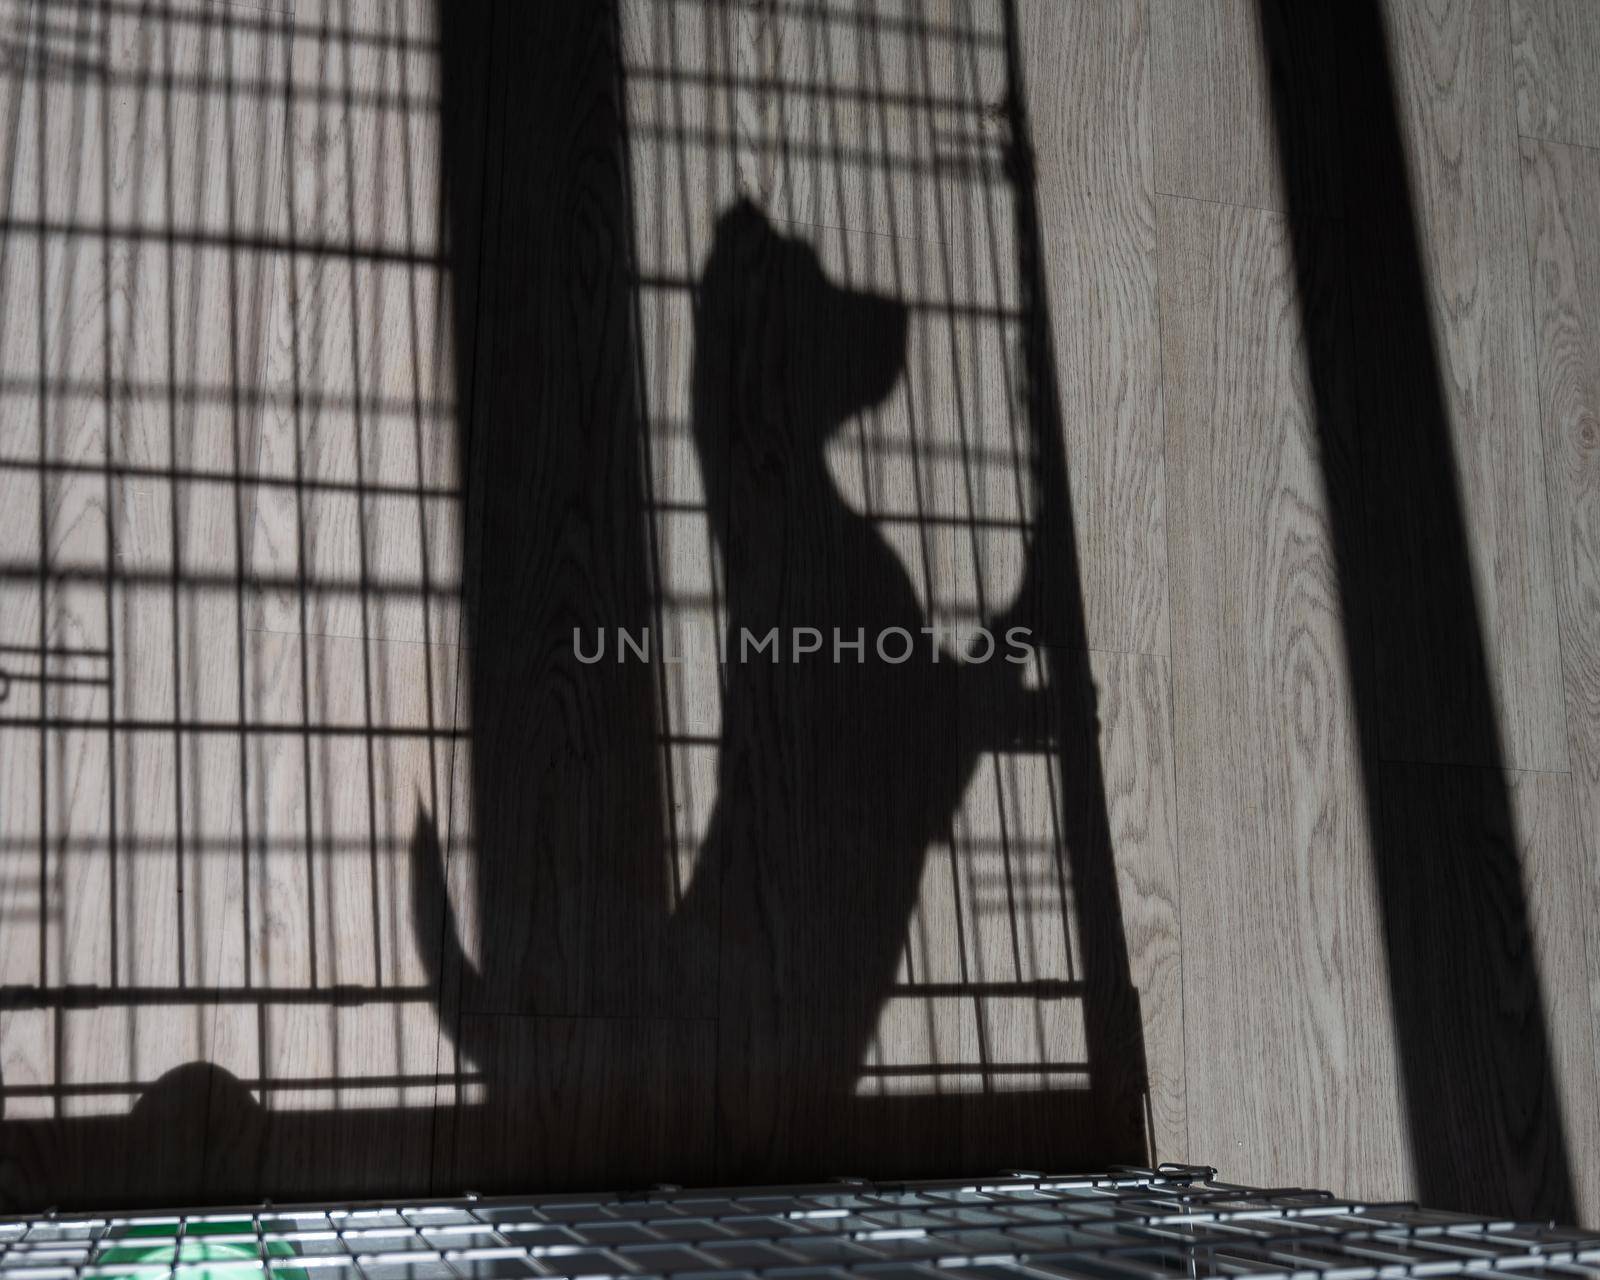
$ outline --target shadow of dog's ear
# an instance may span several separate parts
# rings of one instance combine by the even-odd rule
[[[738,243],[749,243],[776,234],[765,214],[757,204],[747,196],[743,196],[719,217],[716,230],[716,237],[719,242]]]
[[[773,227],[763,211],[749,197],[743,197],[721,214],[716,223],[711,250],[700,284],[699,299],[706,302],[708,287],[712,303],[734,286],[759,287],[768,269],[766,264],[770,254],[782,241],[782,237]]]

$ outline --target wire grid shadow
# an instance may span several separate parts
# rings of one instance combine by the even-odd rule
[[[437,1074],[437,995],[413,934],[404,865],[419,801],[446,817],[458,743],[461,502],[450,353],[449,259],[439,219],[436,56],[432,5],[300,4],[294,14],[204,3],[11,3],[4,14],[0,363],[0,846],[0,1026],[8,1120],[123,1114],[165,1071],[200,1060],[228,1069],[268,1109],[433,1106],[458,1083]]]
[[[1003,4],[705,4],[640,0],[622,5],[622,52],[635,235],[640,360],[656,625],[682,663],[659,666],[674,894],[690,882],[713,806],[722,706],[720,653],[738,652],[744,638],[729,631],[725,566],[692,440],[694,304],[721,216],[743,199],[753,202],[781,234],[809,245],[833,285],[891,299],[909,313],[903,378],[883,402],[853,417],[827,442],[827,469],[840,497],[893,550],[916,594],[933,642],[959,655],[1018,600],[1035,532],[1035,432],[1027,397],[1025,313],[1019,286],[1014,183],[1006,170],[1008,58]],[[988,752],[953,816],[949,837],[931,849],[900,968],[857,1088],[861,1095],[1084,1087],[1087,1067],[1073,898],[1059,815],[1063,800],[1046,731],[1032,748]]]
[[[176,0],[8,1],[0,18],[0,291],[0,772],[0,1048],[6,1121],[68,1122],[134,1113],[157,1081],[204,1063],[272,1113],[415,1114],[377,1183],[430,1163],[431,1114],[482,1101],[481,1066],[461,1051],[437,938],[416,932],[410,858],[420,809],[442,830],[456,888],[472,881],[471,653],[463,603],[468,531],[450,236],[442,206],[440,12],[433,3],[296,2],[292,11]],[[693,302],[719,216],[747,197],[840,288],[890,299],[908,315],[903,378],[829,443],[826,464],[837,495],[897,557],[935,640],[963,652],[979,626],[1028,614],[1039,548],[1072,528],[1051,513],[1052,420],[1041,373],[1027,190],[1018,179],[1008,7],[1001,0],[877,5],[629,0],[618,9],[646,517],[656,634],[688,660],[652,656],[667,807],[667,915],[690,893],[715,796],[726,672],[702,642],[726,634],[728,584],[692,442]],[[1086,946],[1080,883],[1088,851],[1063,786],[1063,727],[1048,708],[1003,732],[968,717],[982,760],[928,854],[897,969],[855,1086],[861,1099],[1091,1091],[1106,1061],[1085,1002],[1104,943]],[[1059,688],[1072,661],[1041,649],[1023,679]],[[1080,618],[1038,637],[1086,656]],[[451,907],[473,938],[471,894]],[[1127,986],[1125,949],[1109,966]]]

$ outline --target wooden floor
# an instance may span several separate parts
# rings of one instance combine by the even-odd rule
[[[1593,0],[1363,0],[1349,22],[1277,0],[683,0],[465,5],[421,0],[0,0],[0,1207],[895,1176],[1169,1160],[1213,1163],[1230,1179],[1600,1223],[1600,614],[1600,5]],[[768,628],[818,628],[823,656],[719,662]],[[1030,663],[976,660],[977,628],[1029,628]],[[874,654],[872,636],[900,626],[914,641],[904,664]],[[651,639],[649,660],[623,655],[617,628]]]

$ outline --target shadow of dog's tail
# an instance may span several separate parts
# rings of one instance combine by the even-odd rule
[[[433,815],[418,797],[416,821],[410,846],[410,871],[413,932],[418,950],[426,966],[436,1012],[453,1036],[459,1035],[456,1020],[448,1016],[450,1008],[471,1010],[482,1007],[483,977],[462,944],[448,890],[447,864]],[[458,1047],[469,1059],[479,1060],[472,1046],[458,1042]],[[453,984],[456,998],[449,999]]]

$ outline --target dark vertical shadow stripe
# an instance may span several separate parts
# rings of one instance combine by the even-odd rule
[[[1375,0],[1357,0],[1331,21],[1320,6],[1261,0],[1261,30],[1270,73],[1275,134],[1289,217],[1342,603],[1342,620],[1362,752],[1363,779],[1387,953],[1389,985],[1418,1197],[1438,1207],[1573,1221],[1574,1195],[1506,778],[1445,397],[1383,15]],[[1327,323],[1316,304],[1328,209],[1317,202],[1329,154],[1344,159],[1350,344],[1314,340]],[[1398,726],[1433,724],[1472,766],[1395,765],[1383,758]],[[1339,420],[1344,379],[1354,377],[1356,432]],[[1339,108],[1318,92],[1330,61],[1338,70]]]

